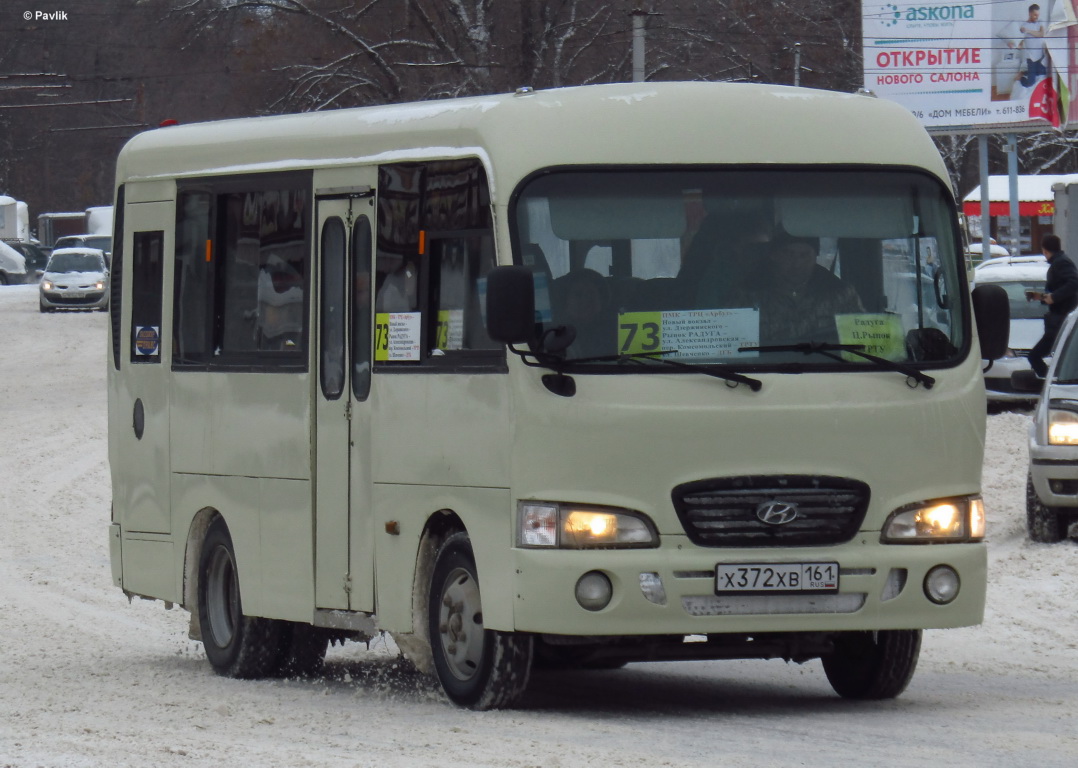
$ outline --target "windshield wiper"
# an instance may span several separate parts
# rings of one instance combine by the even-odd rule
[[[738,348],[742,352],[801,352],[807,355],[817,353],[841,362],[850,362],[837,353],[848,352],[874,363],[881,368],[901,373],[924,385],[925,389],[931,389],[935,383],[934,378],[913,367],[864,352],[864,345],[839,344],[824,342],[804,342],[787,345],[747,346]]]
[[[754,393],[762,388],[762,382],[729,369],[725,366],[706,366],[668,359],[663,356],[677,354],[678,350],[664,350],[642,353],[628,353],[573,359],[567,359],[562,356],[560,349],[554,352],[533,348],[526,351],[517,349],[510,345],[509,350],[520,357],[525,365],[533,367],[544,367],[554,371],[554,375],[543,376],[544,384],[554,393],[564,396],[572,396],[575,392],[575,386],[566,372],[575,367],[586,364],[611,362],[622,363],[645,360],[699,373],[724,380],[735,385],[746,384]],[[576,334],[571,332],[569,343]]]
[[[566,360],[558,363],[567,367],[576,365],[600,362],[616,362],[621,363],[645,360],[660,363],[668,366],[703,374],[737,384],[746,384],[754,393],[762,388],[762,382],[720,365],[707,366],[671,359],[664,356],[678,354],[678,350],[658,350],[653,352],[631,353]]]

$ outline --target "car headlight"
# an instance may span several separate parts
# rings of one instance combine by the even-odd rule
[[[1052,445],[1078,445],[1078,412],[1073,408],[1078,408],[1078,402],[1074,403],[1072,407],[1059,407],[1061,403],[1051,402],[1048,413],[1048,443]]]
[[[884,526],[881,539],[885,543],[915,543],[979,541],[984,539],[986,525],[983,501],[980,495],[927,501],[906,506],[892,512]]]
[[[524,547],[561,548],[565,549],[658,547],[658,535],[651,521],[640,512],[621,508],[527,500],[518,503],[518,545]]]
[[[46,280],[41,283],[43,289],[48,290],[52,290],[54,286],[52,282]]]
[[[95,283],[95,289],[99,290],[103,290],[104,288],[104,283],[103,281],[99,281]]]

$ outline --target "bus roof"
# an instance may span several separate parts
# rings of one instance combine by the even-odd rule
[[[495,201],[502,203],[521,178],[540,168],[553,166],[623,164],[804,164],[837,163],[925,167],[950,186],[944,164],[927,133],[907,110],[896,104],[868,96],[789,87],[748,84],[687,82],[596,85],[455,99],[232,120],[160,128],[137,135],[121,150],[117,166],[117,182],[325,167],[376,162],[478,156],[488,164]]]

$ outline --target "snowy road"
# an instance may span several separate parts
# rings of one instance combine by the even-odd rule
[[[0,768],[42,766],[494,766],[511,768],[593,766],[949,766],[1076,766],[1078,756],[1078,544],[1032,545],[1023,536],[1026,414],[1006,413],[990,417],[984,491],[989,518],[990,582],[987,621],[978,628],[926,632],[920,666],[907,692],[894,702],[849,703],[833,695],[818,662],[797,666],[776,661],[638,664],[614,671],[537,675],[519,710],[475,713],[451,707],[434,684],[410,671],[382,644],[332,649],[326,677],[308,681],[233,681],[214,676],[198,643],[186,640],[187,613],[151,602],[129,602],[111,583],[106,533],[109,510],[104,379],[106,318],[102,313],[39,315],[35,287],[0,287]]]

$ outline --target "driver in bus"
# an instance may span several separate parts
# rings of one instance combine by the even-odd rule
[[[784,344],[802,342],[838,342],[838,336],[834,316],[849,313],[859,313],[864,311],[859,295],[853,287],[817,263],[818,239],[781,234],[773,241],[763,264],[764,268],[749,288],[749,299],[760,308],[761,344]]]

